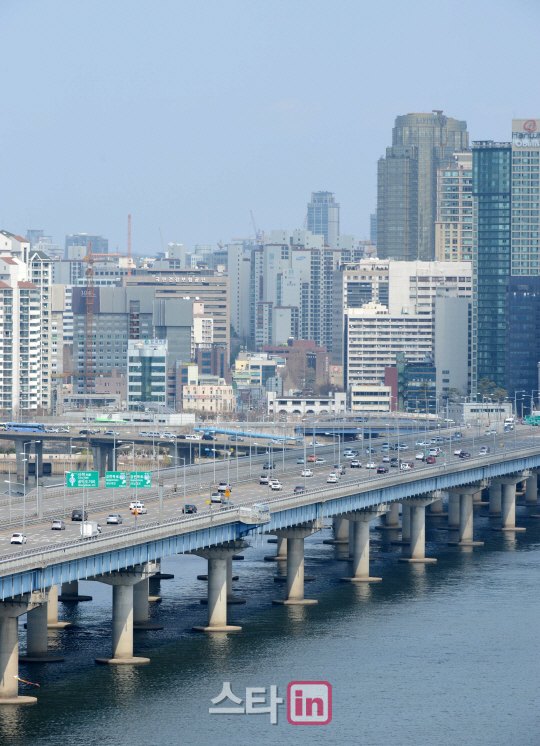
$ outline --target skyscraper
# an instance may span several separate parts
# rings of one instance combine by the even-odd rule
[[[98,235],[91,235],[84,233],[79,234],[71,234],[66,236],[65,251],[66,258],[71,258],[69,250],[71,246],[75,246],[88,248],[90,241],[92,242],[92,250],[93,254],[104,254],[108,253],[108,239]]]
[[[472,367],[471,386],[473,394],[477,392],[477,383],[486,377],[502,388],[506,387],[506,364],[507,280],[510,273],[511,233],[511,143],[498,143],[490,141],[473,142],[473,195],[474,199],[473,246],[473,266]]]
[[[324,235],[324,244],[334,248],[340,232],[339,215],[340,205],[334,201],[334,193],[321,191],[322,192],[312,192],[311,197],[311,201],[307,207],[308,211],[307,216],[307,230],[317,235]]]
[[[436,257],[438,261],[472,261],[473,227],[472,160],[472,152],[454,154],[453,162],[449,168],[439,168],[437,174],[437,218],[435,226],[436,240]]]
[[[392,134],[392,146],[386,149],[386,156],[378,161],[377,231],[378,257],[406,260],[418,259],[428,261],[435,259],[435,237],[437,168],[450,165],[454,153],[468,150],[468,135],[465,122],[444,116],[440,110],[430,114],[414,113],[397,117]]]

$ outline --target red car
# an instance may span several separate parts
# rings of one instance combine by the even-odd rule
[[[428,456],[426,460],[427,465],[428,464],[432,464],[436,463],[436,460],[434,456]]]

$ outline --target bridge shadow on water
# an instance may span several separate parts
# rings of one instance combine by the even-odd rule
[[[384,581],[370,585],[339,583],[340,577],[350,574],[350,563],[343,560],[344,549],[322,543],[330,535],[327,529],[306,540],[306,573],[316,578],[306,585],[306,597],[318,599],[318,605],[307,607],[272,606],[271,599],[284,597],[284,584],[274,582],[274,574],[283,572],[282,563],[266,562],[263,557],[276,551],[266,538],[253,538],[244,560],[234,562],[233,592],[248,603],[229,607],[229,621],[244,627],[240,633],[212,635],[192,633],[191,626],[205,622],[207,608],[200,604],[207,586],[195,576],[206,571],[205,560],[187,555],[163,560],[163,571],[174,573],[175,579],[160,582],[161,602],[151,604],[151,621],[165,626],[162,631],[135,631],[135,654],[149,656],[148,666],[96,666],[93,658],[109,653],[111,645],[111,588],[98,583],[81,582],[80,590],[93,596],[93,602],[59,605],[60,619],[74,623],[71,629],[49,632],[49,648],[65,656],[65,662],[47,665],[20,665],[19,676],[41,684],[39,689],[22,684],[19,691],[38,696],[36,707],[0,707],[0,745],[21,746],[68,744],[72,746],[192,744],[282,743],[284,737],[289,744],[327,743],[338,739],[344,744],[426,746],[436,741],[442,746],[468,743],[483,746],[499,743],[537,744],[536,671],[532,662],[537,654],[536,627],[540,605],[536,586],[540,563],[540,522],[528,518],[529,509],[518,508],[518,523],[527,526],[527,533],[507,534],[490,530],[495,521],[475,510],[475,531],[485,546],[473,548],[447,547],[448,533],[437,529],[446,519],[427,518],[426,555],[439,559],[435,565],[411,565],[397,562],[403,550],[390,543],[398,534],[371,530],[371,573]],[[230,681],[235,695],[245,698],[245,687],[278,685],[282,697],[290,680],[329,680],[334,688],[334,718],[327,730],[291,727],[281,706],[279,726],[271,726],[268,717],[209,716],[210,698],[218,696],[224,681]],[[25,649],[24,618],[20,620],[20,648]]]

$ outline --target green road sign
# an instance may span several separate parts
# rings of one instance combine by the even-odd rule
[[[99,488],[99,471],[78,471],[76,472],[66,472],[66,486],[70,488]]]
[[[142,472],[129,472],[130,482],[130,487],[135,487],[142,488],[151,487],[151,471],[146,471]]]
[[[127,471],[106,471],[105,476],[105,488],[116,488],[127,487]]]

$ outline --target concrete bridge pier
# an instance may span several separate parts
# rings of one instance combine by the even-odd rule
[[[105,473],[107,470],[114,471],[116,470],[116,455],[114,447],[114,443],[102,443],[95,445],[91,445],[94,469],[98,471],[100,477],[105,477]]]
[[[371,577],[369,573],[370,529],[370,521],[388,513],[388,508],[380,506],[353,512],[347,514],[347,518],[350,522],[353,528],[353,544],[352,548],[353,560],[352,568],[353,572],[353,577],[342,577],[340,581],[347,582],[363,583],[376,582],[380,582],[383,578],[375,577]]]
[[[489,507],[488,516],[502,516],[502,485],[498,482],[493,481],[489,488]]]
[[[441,517],[445,515],[443,507],[443,499],[442,497],[439,499],[434,501],[429,507],[429,515],[437,517]]]
[[[43,476],[43,441],[38,442],[34,442],[35,458],[35,479],[36,487],[38,484],[38,479]]]
[[[399,530],[401,527],[399,521],[399,502],[394,502],[389,505],[389,510],[385,513],[384,518],[384,522],[376,528],[383,530]]]
[[[59,662],[63,661],[65,657],[53,656],[48,656],[48,614],[49,606],[48,601],[28,611],[27,618],[27,651],[26,656],[20,656],[18,660],[28,663],[36,663]]]
[[[23,483],[25,476],[28,477],[28,472],[27,463],[23,460],[28,457],[28,450],[29,452],[28,444],[32,442],[30,439],[26,440],[18,439],[15,440],[16,462],[17,482]]]
[[[83,595],[79,595],[79,584],[77,579],[72,581],[66,582],[61,584],[61,593],[58,598],[58,601],[64,602],[76,602],[91,601],[93,596]]]
[[[322,542],[326,544],[348,544],[349,540],[349,529],[347,521],[341,516],[335,516],[333,519],[334,539],[327,539]]]
[[[47,627],[50,629],[64,629],[72,626],[72,624],[68,622],[60,622],[58,619],[58,585],[53,585],[48,589],[47,608]]]
[[[286,561],[287,557],[287,539],[283,537],[277,537],[277,551],[275,556],[273,555],[265,556],[265,561]]]
[[[232,582],[232,557],[248,547],[248,543],[242,540],[236,540],[202,550],[198,550],[193,553],[208,560],[208,622],[207,626],[194,626],[193,631],[216,632],[229,632],[240,631],[242,627],[227,624],[227,599],[228,585],[232,589],[228,581],[228,568],[230,563],[231,577]]]
[[[536,507],[538,500],[538,476],[536,472],[533,472],[530,477],[528,477],[526,481],[525,494],[525,503],[527,506]]]
[[[481,494],[478,490],[478,485],[458,487],[455,494],[459,494],[460,508],[459,538],[458,541],[448,541],[449,545],[458,546],[483,546],[484,542],[475,542],[473,539],[473,515],[474,517],[473,509],[474,499],[476,495]]]
[[[112,657],[95,658],[97,663],[106,664],[139,664],[148,663],[150,659],[143,657],[134,657],[133,652],[134,585],[148,578],[154,569],[147,563],[119,571],[115,571],[109,574],[96,577],[95,580],[111,585],[113,589],[112,620]]]
[[[133,625],[134,629],[143,630],[162,630],[164,626],[155,624],[149,622],[149,579],[148,577],[133,585]]]
[[[318,600],[308,599],[304,598],[304,541],[306,537],[311,535],[321,528],[313,522],[307,522],[307,523],[286,529],[279,529],[275,531],[276,534],[287,539],[287,598],[273,600],[273,604],[284,605],[309,605],[316,604]],[[344,521],[346,525],[348,535],[348,524]]]
[[[502,526],[492,530],[513,531],[524,531],[527,529],[520,527],[516,527],[515,522],[516,494],[516,484],[531,475],[528,471],[518,475],[498,478],[494,481],[502,485],[501,514],[502,512]]]
[[[0,603],[0,704],[36,704],[37,698],[30,696],[18,696],[18,665],[19,661],[18,646],[18,627],[17,618],[46,603],[46,598],[44,594],[37,592],[26,594],[9,599]]]
[[[440,492],[436,492],[426,496],[407,499],[411,510],[410,527],[410,554],[408,558],[400,558],[400,562],[417,563],[434,563],[438,560],[434,558],[425,558],[425,513],[426,507],[432,503],[435,499],[440,499]]]
[[[460,501],[459,492],[449,491],[448,510],[448,528],[453,529],[459,529],[460,521]]]
[[[410,506],[406,500],[401,503],[401,523],[402,521],[401,530],[401,539],[391,541],[391,544],[396,545],[406,545],[410,544],[410,519],[411,511]]]

